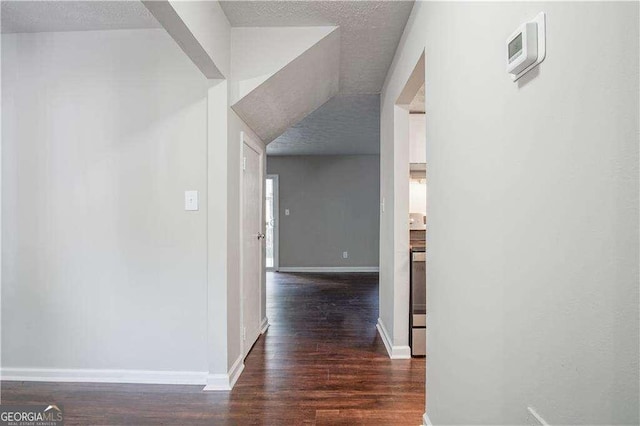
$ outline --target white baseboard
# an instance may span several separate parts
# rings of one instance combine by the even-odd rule
[[[301,273],[356,273],[375,272],[379,272],[379,267],[280,267],[278,272]]]
[[[433,426],[433,425],[430,420],[426,412],[425,412],[423,416],[423,426]]]
[[[237,381],[244,368],[243,356],[241,354],[234,363],[227,374],[208,374],[206,380],[206,385],[203,389],[203,391],[230,391]]]
[[[244,368],[243,357],[238,357],[228,374],[210,374],[206,372],[188,371],[161,371],[139,370],[59,369],[25,368],[1,368],[0,373],[0,381],[6,381],[63,382],[90,383],[154,384],[187,385],[205,385],[204,390],[231,390],[238,379]]]
[[[245,366],[243,361],[244,361],[243,357],[239,356],[230,370],[228,375],[229,377],[229,389],[233,389],[234,386],[243,371]]]
[[[393,346],[393,350],[391,358],[394,359],[411,359],[411,349],[408,345],[406,346]]]
[[[376,327],[381,338],[390,357],[391,357],[392,353],[392,345],[389,338],[385,328],[380,317],[377,322]]]
[[[262,321],[260,327],[260,334],[264,334],[267,330],[269,328],[269,324],[268,319],[266,316]]]
[[[120,383],[147,384],[170,384],[193,385],[205,385],[207,378],[207,372],[187,371],[161,371],[137,370],[57,369],[27,368],[2,368],[0,374],[0,381],[28,381],[51,382],[67,382]]]
[[[409,346],[393,346],[391,340],[385,327],[381,319],[379,317],[376,327],[379,333],[387,351],[391,359],[411,359],[411,351]]]

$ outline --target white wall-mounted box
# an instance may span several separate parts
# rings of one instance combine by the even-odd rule
[[[529,71],[541,63],[546,58],[546,34],[545,13],[541,12],[532,20],[522,24],[506,39],[506,70],[512,77],[513,81],[517,81],[521,77]]]

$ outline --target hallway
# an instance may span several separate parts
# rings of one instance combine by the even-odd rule
[[[425,365],[424,359],[390,361],[376,329],[378,298],[377,274],[298,274],[268,273],[268,286],[267,313],[271,325],[268,331],[257,343],[245,362],[246,367],[233,392],[237,403],[257,387],[262,391],[258,395],[268,407],[259,414],[269,416],[266,423],[273,423],[280,419],[287,419],[287,423],[299,424],[315,420],[317,424],[356,424],[360,422],[371,424],[420,424],[423,412]],[[258,402],[254,399],[249,407]]]
[[[192,386],[11,382],[2,382],[2,403],[51,403],[53,399],[64,407],[66,424],[158,424],[162,423],[231,425],[262,424],[272,425],[299,424],[333,425],[337,424],[420,425],[424,407],[425,359],[390,360],[375,327],[378,308],[378,274],[298,274],[268,273],[267,278],[267,312],[271,327],[258,341],[245,361],[245,369],[231,392],[201,392],[202,386]]]

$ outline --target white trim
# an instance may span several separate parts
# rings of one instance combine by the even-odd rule
[[[430,420],[426,412],[425,412],[423,416],[423,426],[433,426],[433,425]]]
[[[298,272],[302,273],[306,272],[309,273],[338,273],[361,272],[379,272],[379,267],[280,267],[278,272]]]
[[[260,334],[264,334],[267,330],[269,327],[268,317],[264,317],[261,323],[260,330]]]
[[[268,271],[279,271],[279,228],[280,224],[279,211],[279,174],[267,174],[265,179],[272,179],[273,183],[273,193],[274,227],[274,239],[273,243],[274,261],[274,266],[264,268]],[[265,194],[265,201],[266,199],[266,192]]]
[[[391,358],[394,359],[411,359],[411,348],[407,345],[405,346],[393,346],[393,352]]]
[[[549,424],[537,413],[535,409],[531,407],[527,407],[527,408],[530,413],[540,425],[545,426],[549,426]]]
[[[392,351],[392,345],[382,321],[379,317],[377,322],[376,327],[379,333],[387,351],[390,357],[391,357]]]
[[[206,380],[206,385],[203,389],[203,391],[230,391],[234,386],[245,367],[242,355],[240,355],[229,370],[228,374],[208,374]]]
[[[391,359],[411,359],[411,351],[409,346],[393,346],[390,339],[387,331],[380,317],[378,320],[376,327],[379,333],[387,351]]]
[[[229,380],[229,389],[232,389],[243,371],[245,366],[243,360],[244,360],[242,356],[239,356],[235,362],[232,366],[228,374]]]
[[[206,384],[202,391],[227,391],[231,390],[229,383],[229,374],[208,374],[206,378]]]
[[[28,381],[51,382],[67,382],[124,383],[147,384],[171,384],[202,385],[206,384],[208,375],[206,371],[201,372],[195,371],[166,371],[132,370],[90,369],[59,369],[37,368],[2,368],[0,377],[2,381]]]

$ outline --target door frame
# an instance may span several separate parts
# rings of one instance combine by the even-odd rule
[[[254,150],[259,156],[259,181],[261,182],[259,199],[260,213],[260,232],[264,234],[265,228],[265,169],[266,157],[265,148],[251,137],[247,132],[241,131],[240,134],[241,150],[240,154],[240,208],[239,212],[240,224],[239,228],[240,238],[239,262],[240,268],[239,274],[240,290],[240,325],[239,329],[241,349],[241,355],[243,359],[245,358],[255,342],[248,345],[245,338],[244,293],[245,286],[244,279],[244,253],[243,248],[244,230],[242,221],[244,211],[243,207],[244,197],[244,176],[245,168],[244,151],[245,145]],[[261,328],[261,324],[267,313],[263,311],[264,302],[263,298],[265,283],[265,274],[264,259],[265,253],[264,244],[260,244],[259,265],[260,274],[259,283],[259,333],[262,332]]]
[[[273,246],[274,266],[270,268],[265,266],[266,271],[279,271],[279,228],[280,224],[279,215],[279,174],[267,174],[266,179],[273,179],[273,214],[275,226],[274,227]]]
[[[390,359],[411,359],[411,349],[409,345],[410,325],[410,285],[409,266],[410,262],[409,239],[407,220],[409,212],[410,141],[409,128],[409,116],[410,104],[421,87],[426,82],[425,59],[426,55],[425,47],[421,46],[417,54],[419,54],[416,64],[400,89],[400,93],[392,105],[393,122],[392,123],[394,152],[393,157],[394,179],[390,188],[394,193],[387,213],[382,213],[388,217],[384,220],[391,230],[392,250],[380,248],[380,268],[388,271],[392,278],[394,298],[391,310],[393,321],[392,343],[386,348]],[[385,233],[383,229],[385,225],[381,216],[380,232],[381,236]],[[379,300],[379,310],[383,310],[382,302]],[[422,143],[427,144],[426,137]],[[397,265],[407,265],[401,268]],[[430,324],[429,320],[427,315],[427,324]],[[381,192],[381,198],[385,196]],[[389,258],[390,252],[393,257]],[[427,298],[429,292],[427,287]],[[427,207],[429,202],[427,197]]]

